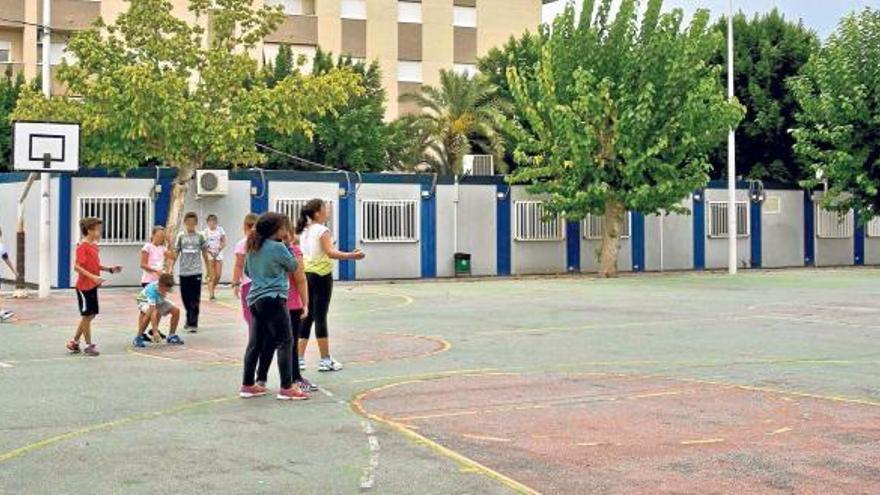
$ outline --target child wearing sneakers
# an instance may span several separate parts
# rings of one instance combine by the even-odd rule
[[[85,217],[80,222],[80,229],[82,238],[76,249],[74,269],[78,276],[75,286],[81,319],[74,336],[66,345],[67,349],[73,353],[80,353],[80,338],[84,339],[86,345],[82,352],[89,356],[98,356],[99,352],[91,339],[91,323],[99,313],[98,294],[98,289],[104,282],[100,272],[105,271],[113,274],[121,272],[121,266],[105,266],[100,263],[98,242],[101,238],[102,220],[94,217]]]
[[[150,324],[153,342],[159,342],[161,338],[158,327],[162,317],[171,315],[170,328],[166,343],[179,345],[184,343],[176,333],[181,311],[166,297],[174,285],[173,275],[165,273],[160,275],[158,280],[147,284],[137,298],[139,312],[138,333],[133,342],[134,347],[144,347],[147,340],[144,335],[146,328]]]
[[[2,242],[0,242],[0,259],[2,259],[9,268],[14,279],[17,275],[16,270],[11,261],[7,250]],[[4,322],[8,320],[15,314],[11,311],[0,308],[0,322]],[[0,230],[0,238],[2,238],[2,230]]]
[[[198,215],[193,212],[187,212],[184,217],[184,230],[178,234],[174,246],[174,260],[179,262],[178,271],[181,297],[186,313],[185,329],[192,333],[197,333],[198,327],[203,271],[203,261],[208,270],[207,276],[211,276],[211,266],[208,255],[208,244],[203,234],[197,231]]]

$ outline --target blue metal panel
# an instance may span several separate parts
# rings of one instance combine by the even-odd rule
[[[705,246],[706,242],[705,223],[705,197],[703,191],[698,191],[700,199],[694,199],[693,206],[693,263],[695,271],[705,269]]]
[[[339,198],[339,245],[341,250],[346,251],[351,251],[355,249],[356,245],[356,207],[357,203],[356,196],[356,190],[353,184],[349,189],[348,182],[342,182],[339,187],[346,190],[346,194]],[[354,260],[342,260],[339,264],[339,276],[340,280],[355,280],[356,276],[356,265]]]
[[[762,265],[762,203],[754,200],[751,204],[750,218],[751,264],[751,268],[760,268]]]
[[[57,278],[58,288],[66,289],[70,287],[71,254],[72,214],[73,205],[72,198],[72,177],[68,174],[64,174],[59,177],[59,192],[58,196],[59,206],[58,229]]]
[[[251,200],[251,212],[257,214],[261,214],[268,211],[269,195],[268,191],[269,177],[263,177],[259,174],[255,174],[251,176],[251,185],[252,189]],[[256,195],[252,193],[256,191]]]
[[[497,184],[496,189],[498,195],[496,212],[497,232],[496,247],[497,245],[497,276],[506,276],[511,274],[511,245],[512,241],[511,232],[511,194],[510,187],[505,184]]]
[[[804,191],[804,233],[805,265],[810,266],[815,265],[815,256],[814,215],[814,209],[810,191]]]
[[[165,169],[167,170],[160,170],[158,184],[161,188],[161,191],[155,195],[154,202],[154,223],[157,225],[166,225],[170,208],[171,195],[173,186],[173,179],[176,174],[173,170]]]
[[[580,247],[581,240],[580,237],[580,222],[571,221],[566,223],[566,244],[567,270],[570,272],[579,272],[581,268],[581,260],[580,256],[581,252]]]
[[[854,215],[855,228],[854,233],[854,264],[858,266],[864,265],[865,233],[865,228],[860,222],[860,217],[857,211]]]
[[[436,234],[436,195],[432,188],[432,182],[421,182],[421,191],[428,194],[423,194],[421,202],[420,225],[421,269],[421,277],[426,278],[433,278],[437,276],[437,257]]]
[[[631,212],[631,234],[630,232],[632,268],[633,272],[645,272],[645,250],[646,246],[645,237],[645,215],[639,212]]]

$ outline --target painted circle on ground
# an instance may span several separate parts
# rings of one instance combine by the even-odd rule
[[[633,376],[540,374],[497,374],[478,376],[457,376],[383,387],[367,393],[359,404],[367,413],[410,430],[542,493],[862,493],[867,488],[880,486],[880,407],[696,382]]]

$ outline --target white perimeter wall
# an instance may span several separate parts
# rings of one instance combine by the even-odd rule
[[[496,187],[492,185],[466,185],[459,185],[458,224],[458,251],[471,254],[472,274],[482,276],[495,275],[497,267],[497,244]],[[437,276],[442,277],[454,276],[453,255],[455,251],[454,242],[455,208],[454,204],[455,192],[455,185],[439,185],[436,190],[437,234]]]
[[[530,274],[546,274],[563,273],[567,272],[566,247],[566,242],[564,238],[559,241],[511,241],[511,271],[513,275]],[[512,186],[511,191],[511,237],[515,231],[515,217],[516,211],[515,202],[524,200],[541,199],[529,195],[524,186]]]
[[[709,238],[709,230],[710,208],[708,202],[727,201],[727,189],[705,189],[705,226],[706,239],[705,248],[705,260],[707,269],[720,269],[728,267],[728,238]],[[737,258],[739,267],[751,267],[751,236],[738,238],[737,247]],[[737,190],[736,195],[737,201],[749,201],[749,192],[745,190]]]
[[[765,190],[765,198],[777,197],[780,201],[780,211],[776,213],[768,213],[767,209],[762,207],[762,267],[770,268],[803,266],[805,261],[804,232],[804,192],[799,190]]]
[[[649,215],[645,217],[645,257],[646,271],[673,270],[686,270],[693,269],[693,201],[690,196],[680,204],[692,214]]]
[[[25,223],[26,249],[25,263],[26,281],[34,284],[38,283],[39,248],[40,244],[39,235],[40,204],[40,183],[38,179],[33,185],[25,202]],[[0,183],[0,226],[2,233],[0,240],[6,247],[15,267],[17,255],[16,251],[17,203],[25,185],[23,181],[10,183]],[[58,235],[57,220],[59,216],[59,205],[57,200],[50,203],[51,226],[50,228],[51,282],[53,286],[57,285],[57,257]],[[0,278],[10,281],[14,279],[5,263],[0,263]],[[59,181],[56,177],[50,180],[53,199],[57,197]],[[13,286],[4,284],[4,290],[11,290]]]

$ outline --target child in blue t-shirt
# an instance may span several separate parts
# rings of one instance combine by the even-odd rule
[[[147,340],[144,335],[147,325],[151,325],[151,334],[155,343],[160,341],[158,326],[162,316],[171,315],[170,330],[166,340],[168,344],[183,344],[184,342],[176,333],[181,311],[167,297],[174,285],[174,277],[168,273],[160,275],[159,280],[146,285],[137,298],[139,312],[138,333],[133,342],[134,347],[144,347]]]

